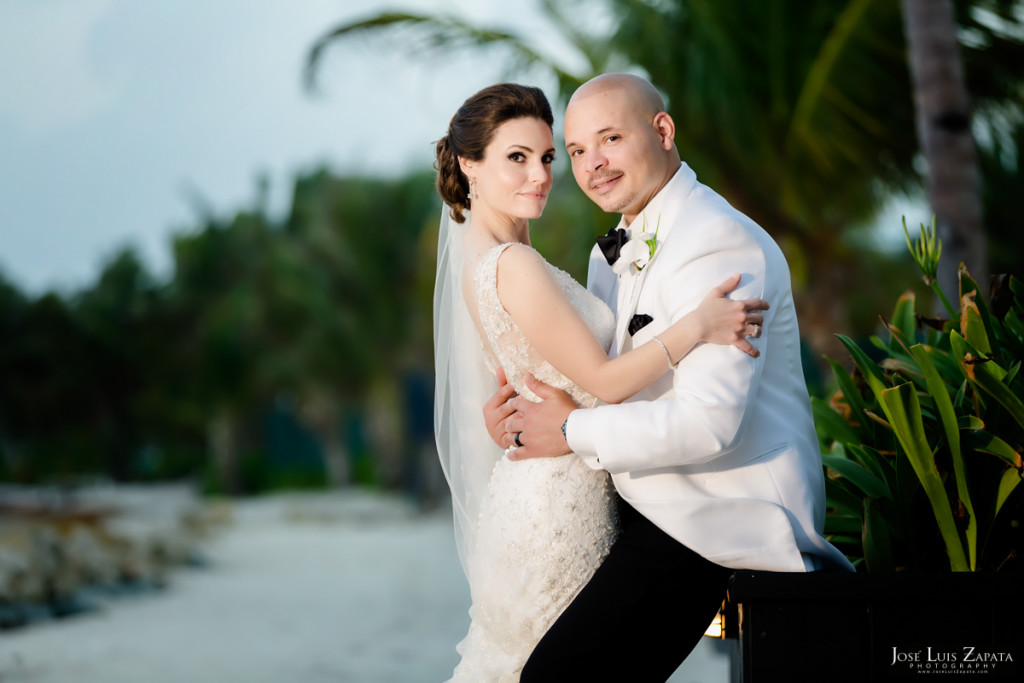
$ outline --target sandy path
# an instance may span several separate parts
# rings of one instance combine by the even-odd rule
[[[108,600],[100,611],[66,620],[40,623],[0,634],[0,683],[314,683],[325,682],[377,683],[436,682],[445,680],[458,660],[453,648],[468,626],[468,594],[454,550],[449,512],[419,516],[395,500],[355,494],[343,496],[285,496],[233,503],[233,523],[206,544],[210,568],[175,571],[169,590],[133,598]],[[673,683],[727,681],[728,668],[709,640],[672,679]]]

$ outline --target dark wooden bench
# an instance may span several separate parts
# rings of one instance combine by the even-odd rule
[[[828,572],[796,574],[738,570],[731,578],[723,613],[723,637],[737,639],[731,670],[734,683],[812,682],[817,683],[872,683],[878,681],[945,680],[1016,681],[1024,681],[1024,575],[1007,573],[883,574]]]

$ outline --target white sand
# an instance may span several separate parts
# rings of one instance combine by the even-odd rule
[[[468,628],[468,591],[456,556],[448,511],[420,516],[398,500],[355,493],[330,496],[289,495],[232,503],[234,521],[205,545],[210,567],[175,571],[168,590],[130,598],[107,599],[101,611],[0,633],[0,680],[4,683],[304,683],[332,682],[371,683],[438,682],[446,679],[457,662],[454,646]],[[670,680],[675,683],[728,681],[728,663],[709,638]]]

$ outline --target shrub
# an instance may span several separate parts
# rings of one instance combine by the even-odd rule
[[[888,339],[875,336],[870,340],[882,353],[882,359],[874,362],[852,339],[837,335],[852,356],[852,372],[829,358],[838,390],[831,400],[811,399],[826,472],[827,511],[826,532],[859,568],[869,571],[928,570],[977,571],[1021,567],[1022,455],[1024,440],[1024,388],[1019,373],[1024,352],[1024,283],[1012,276],[996,277],[987,302],[963,264],[959,268],[959,310],[954,309],[934,280],[942,244],[935,239],[934,222],[930,230],[922,225],[920,241],[910,247],[925,279],[944,303],[949,319],[930,319],[915,310],[916,298],[911,290],[901,295],[889,321],[883,320]]]

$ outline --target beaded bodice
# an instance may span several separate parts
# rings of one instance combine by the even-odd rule
[[[501,254],[516,243],[505,243],[494,247],[484,254],[477,265],[474,282],[479,304],[480,321],[489,341],[488,357],[490,362],[503,367],[509,382],[519,393],[534,401],[538,399],[525,385],[525,376],[529,372],[544,383],[567,392],[582,407],[592,407],[597,399],[571,381],[544,359],[529,342],[516,322],[499,301],[497,291],[497,265]],[[615,327],[614,316],[606,304],[583,287],[564,271],[547,264],[566,297],[606,351],[610,347]],[[533,249],[525,245],[516,245],[523,248]]]

